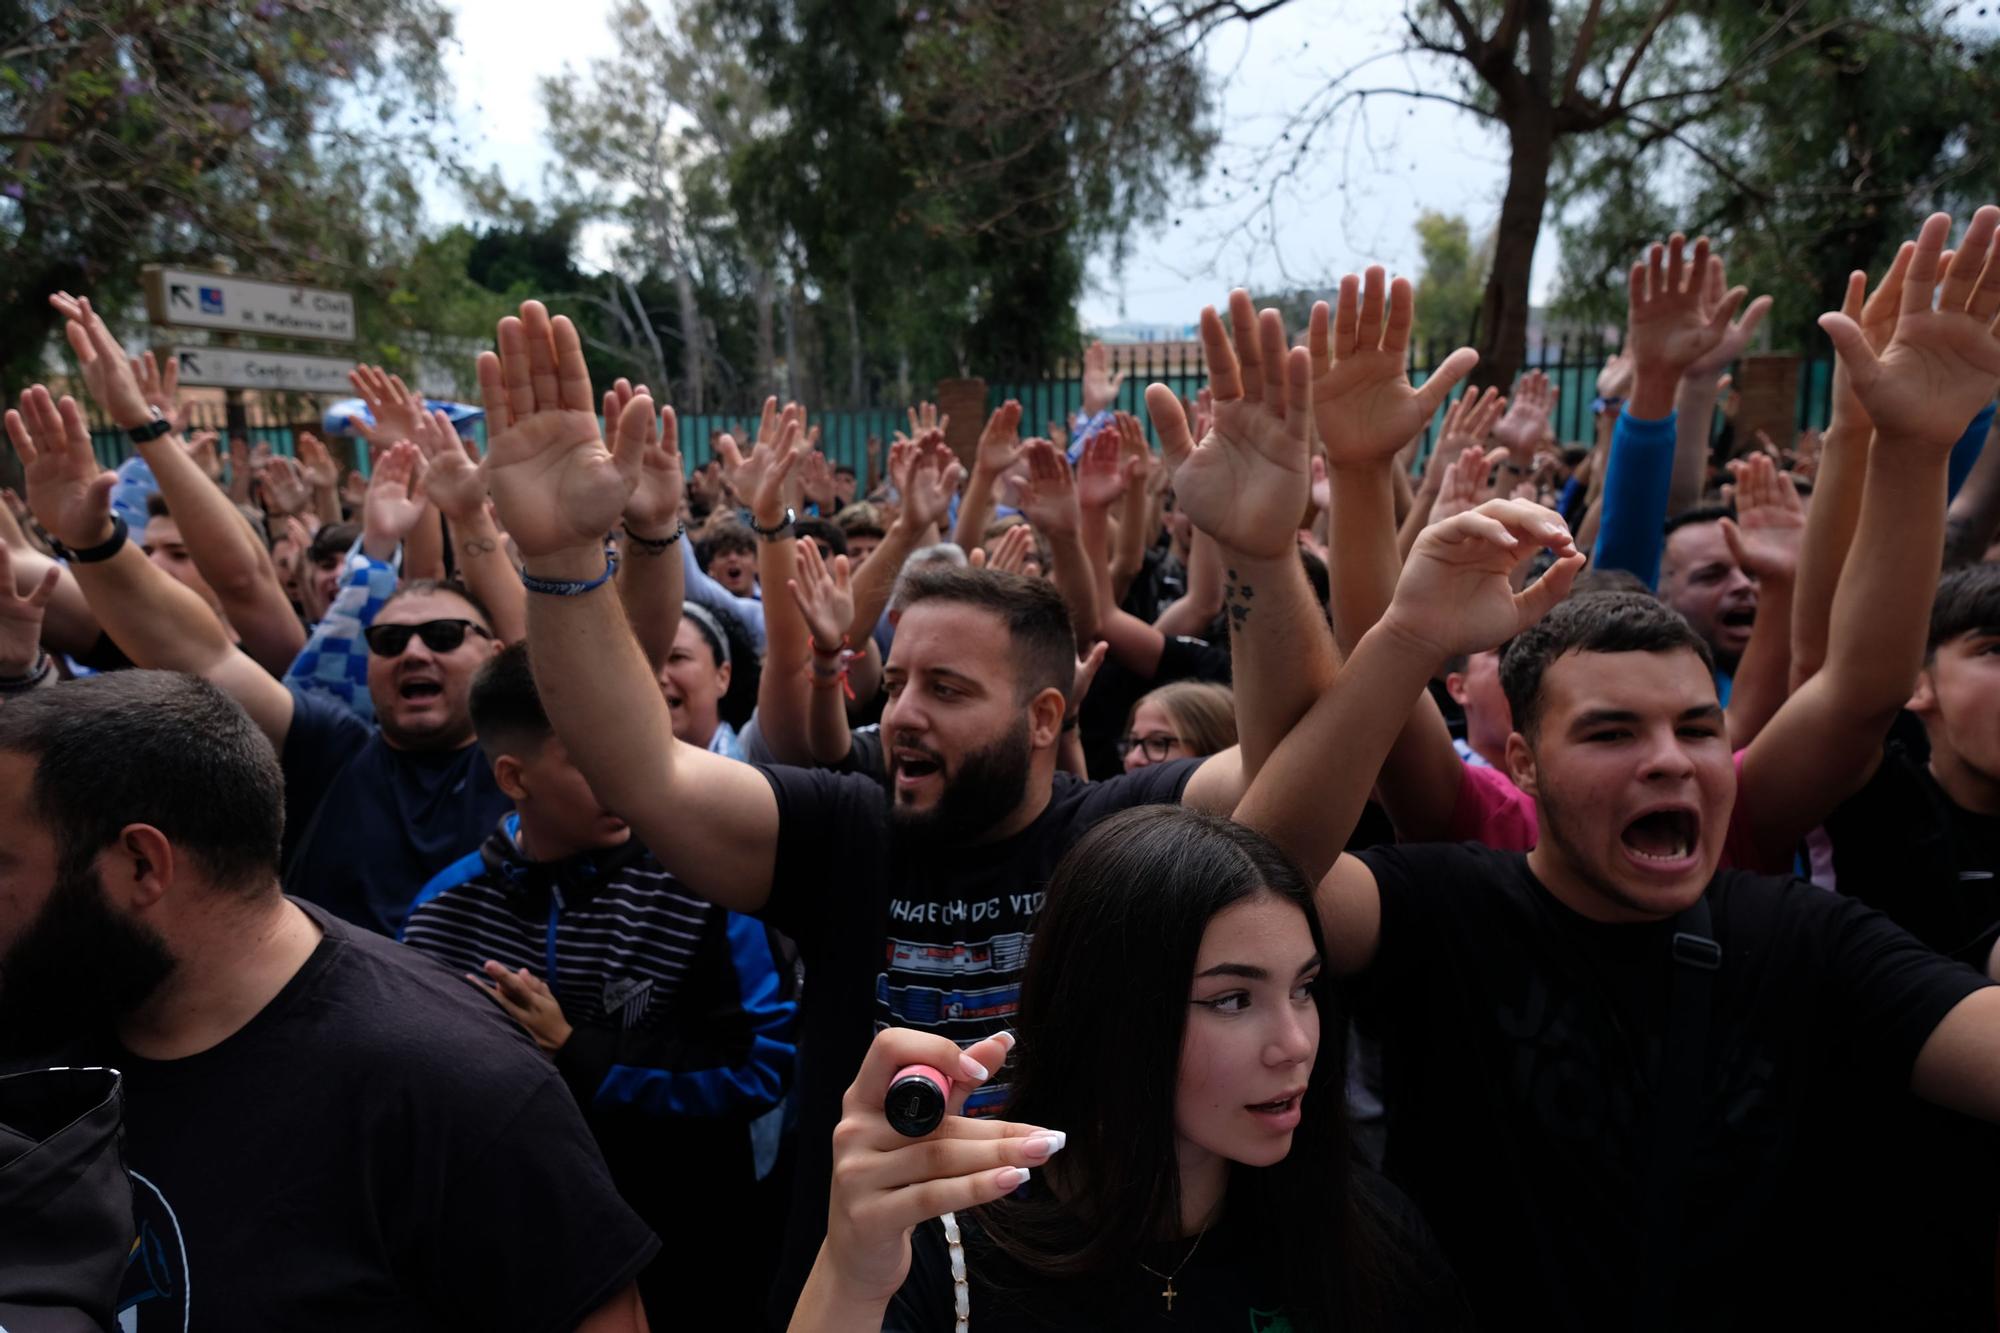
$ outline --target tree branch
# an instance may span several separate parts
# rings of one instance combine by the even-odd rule
[[[1565,73],[1561,90],[1557,99],[1558,105],[1565,105],[1573,101],[1579,79],[1593,46],[1601,16],[1603,0],[1589,0],[1589,5],[1581,22],[1575,47]]]

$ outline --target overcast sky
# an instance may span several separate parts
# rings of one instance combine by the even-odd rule
[[[1251,194],[1241,185],[1259,153],[1277,142],[1290,114],[1307,105],[1333,74],[1396,46],[1403,0],[1295,0],[1270,16],[1221,29],[1208,54],[1222,93],[1224,142],[1205,180],[1187,188],[1187,205],[1166,226],[1135,235],[1121,273],[1095,262],[1082,310],[1086,324],[1180,324],[1240,283],[1262,291],[1300,285],[1376,262],[1414,277],[1419,259],[1413,224],[1424,209],[1462,213],[1478,234],[1496,219],[1505,174],[1504,139],[1448,105],[1397,98],[1371,98],[1365,118],[1345,113],[1329,126],[1278,200],[1275,247],[1252,225]],[[476,161],[496,167],[514,190],[539,198],[549,160],[535,79],[610,53],[609,0],[564,0],[561,23],[548,24],[546,0],[461,0],[457,51],[449,58],[463,128]],[[1385,61],[1373,67],[1366,84],[1443,87],[1439,68]],[[1540,302],[1554,274],[1554,246],[1546,229],[1534,268],[1533,295]]]

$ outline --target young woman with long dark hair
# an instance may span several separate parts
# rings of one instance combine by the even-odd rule
[[[953,1076],[955,1106],[974,1083],[950,1041],[893,1028],[878,1035],[838,1126],[828,1235],[792,1329],[953,1330],[961,1304],[982,1330],[1163,1327],[1309,1330],[1454,1328],[1462,1319],[1455,1286],[1406,1201],[1352,1163],[1343,1104],[1345,1028],[1323,965],[1326,951],[1305,878],[1274,845],[1252,830],[1177,806],[1132,810],[1098,824],[1061,863],[1050,885],[1023,983],[1016,1036],[986,1040],[964,1053],[978,1067],[1015,1059],[1007,1124],[948,1116],[932,1136],[909,1140],[888,1125],[881,1106],[897,1067],[928,1062]]]

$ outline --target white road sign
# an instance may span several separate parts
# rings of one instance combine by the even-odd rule
[[[148,266],[143,274],[149,317],[157,323],[258,335],[329,341],[354,341],[356,334],[354,298],[350,293],[163,266]]]
[[[182,385],[318,393],[349,392],[347,374],[356,364],[351,358],[328,357],[207,346],[169,348],[161,354],[176,357]]]

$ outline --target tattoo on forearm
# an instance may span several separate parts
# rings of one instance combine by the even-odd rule
[[[1255,595],[1255,587],[1239,580],[1238,572],[1231,568],[1226,570],[1225,603],[1231,627],[1239,631],[1243,629],[1251,611],[1251,604]]]
[[[472,538],[461,543],[461,551],[468,557],[474,557],[494,552],[499,549],[498,542],[492,539]]]

